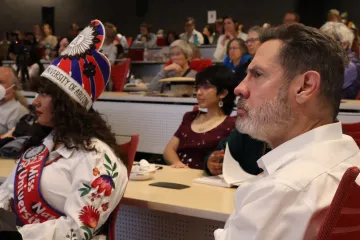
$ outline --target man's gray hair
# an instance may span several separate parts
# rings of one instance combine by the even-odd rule
[[[347,43],[350,45],[347,47],[351,47],[354,39],[354,35],[352,31],[344,24],[339,22],[326,22],[320,29],[321,31],[327,34],[336,40],[342,43]]]
[[[256,25],[254,26],[253,26],[248,30],[248,34],[250,32],[256,32],[259,36],[263,33],[264,29],[265,28]]]
[[[181,39],[177,40],[175,40],[170,46],[170,51],[173,48],[177,47],[181,49],[181,50],[185,56],[189,61],[191,60],[193,55],[193,51],[190,45],[185,41]]]

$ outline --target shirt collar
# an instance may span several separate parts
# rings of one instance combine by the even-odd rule
[[[75,148],[69,149],[64,146],[65,145],[61,145],[57,150],[54,151],[56,152],[63,157],[63,158],[68,159],[71,157],[75,150]]]
[[[295,160],[296,155],[301,151],[314,144],[326,141],[340,139],[342,138],[342,131],[341,122],[329,124],[314,129],[298,136],[282,144],[271,151],[262,157],[257,161],[259,167],[264,170],[265,174],[269,175],[272,174],[281,167]]]
[[[196,30],[195,28],[191,33],[189,36],[186,32],[186,35],[190,37],[191,37],[195,35],[197,31]]]
[[[56,153],[57,153],[62,156],[62,157],[67,159],[70,158],[75,150],[75,148],[70,149],[66,148],[64,144],[63,144],[57,149],[53,151],[54,147],[53,136],[53,132],[52,132],[44,139],[43,143],[48,149],[51,154]]]

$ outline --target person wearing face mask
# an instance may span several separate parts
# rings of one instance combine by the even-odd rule
[[[175,77],[195,77],[196,71],[190,69],[189,62],[192,58],[193,53],[192,49],[188,43],[180,39],[173,42],[170,46],[170,52],[171,64],[167,66],[154,77],[149,86],[148,90],[149,92],[156,91],[163,91],[164,85],[158,81],[164,78]]]
[[[14,72],[11,68],[7,67],[0,67],[0,136],[5,134],[9,131],[13,129],[21,117],[28,113],[26,99],[19,93],[19,83],[17,78]]]

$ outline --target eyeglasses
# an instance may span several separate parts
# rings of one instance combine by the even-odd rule
[[[245,42],[246,44],[251,43],[253,43],[259,40],[259,38],[250,38],[252,39],[247,39]]]
[[[239,50],[241,48],[239,47],[229,47],[229,50]]]

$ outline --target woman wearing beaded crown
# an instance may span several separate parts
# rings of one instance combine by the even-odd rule
[[[105,33],[104,27],[100,21],[95,20],[78,35],[62,53],[44,72],[41,79],[33,82],[32,87],[38,94],[33,102],[38,118],[38,123],[51,128],[47,135],[41,136],[35,133],[24,145],[24,153],[12,174],[0,188],[0,208],[11,210],[16,214],[20,232],[24,240],[81,239],[95,239],[98,232],[120,200],[125,190],[127,182],[127,171],[123,162],[125,159],[120,160],[120,153],[114,137],[104,120],[100,116],[92,107],[93,102],[99,97],[108,82],[110,73],[110,64],[104,55],[98,52],[102,45]]]

